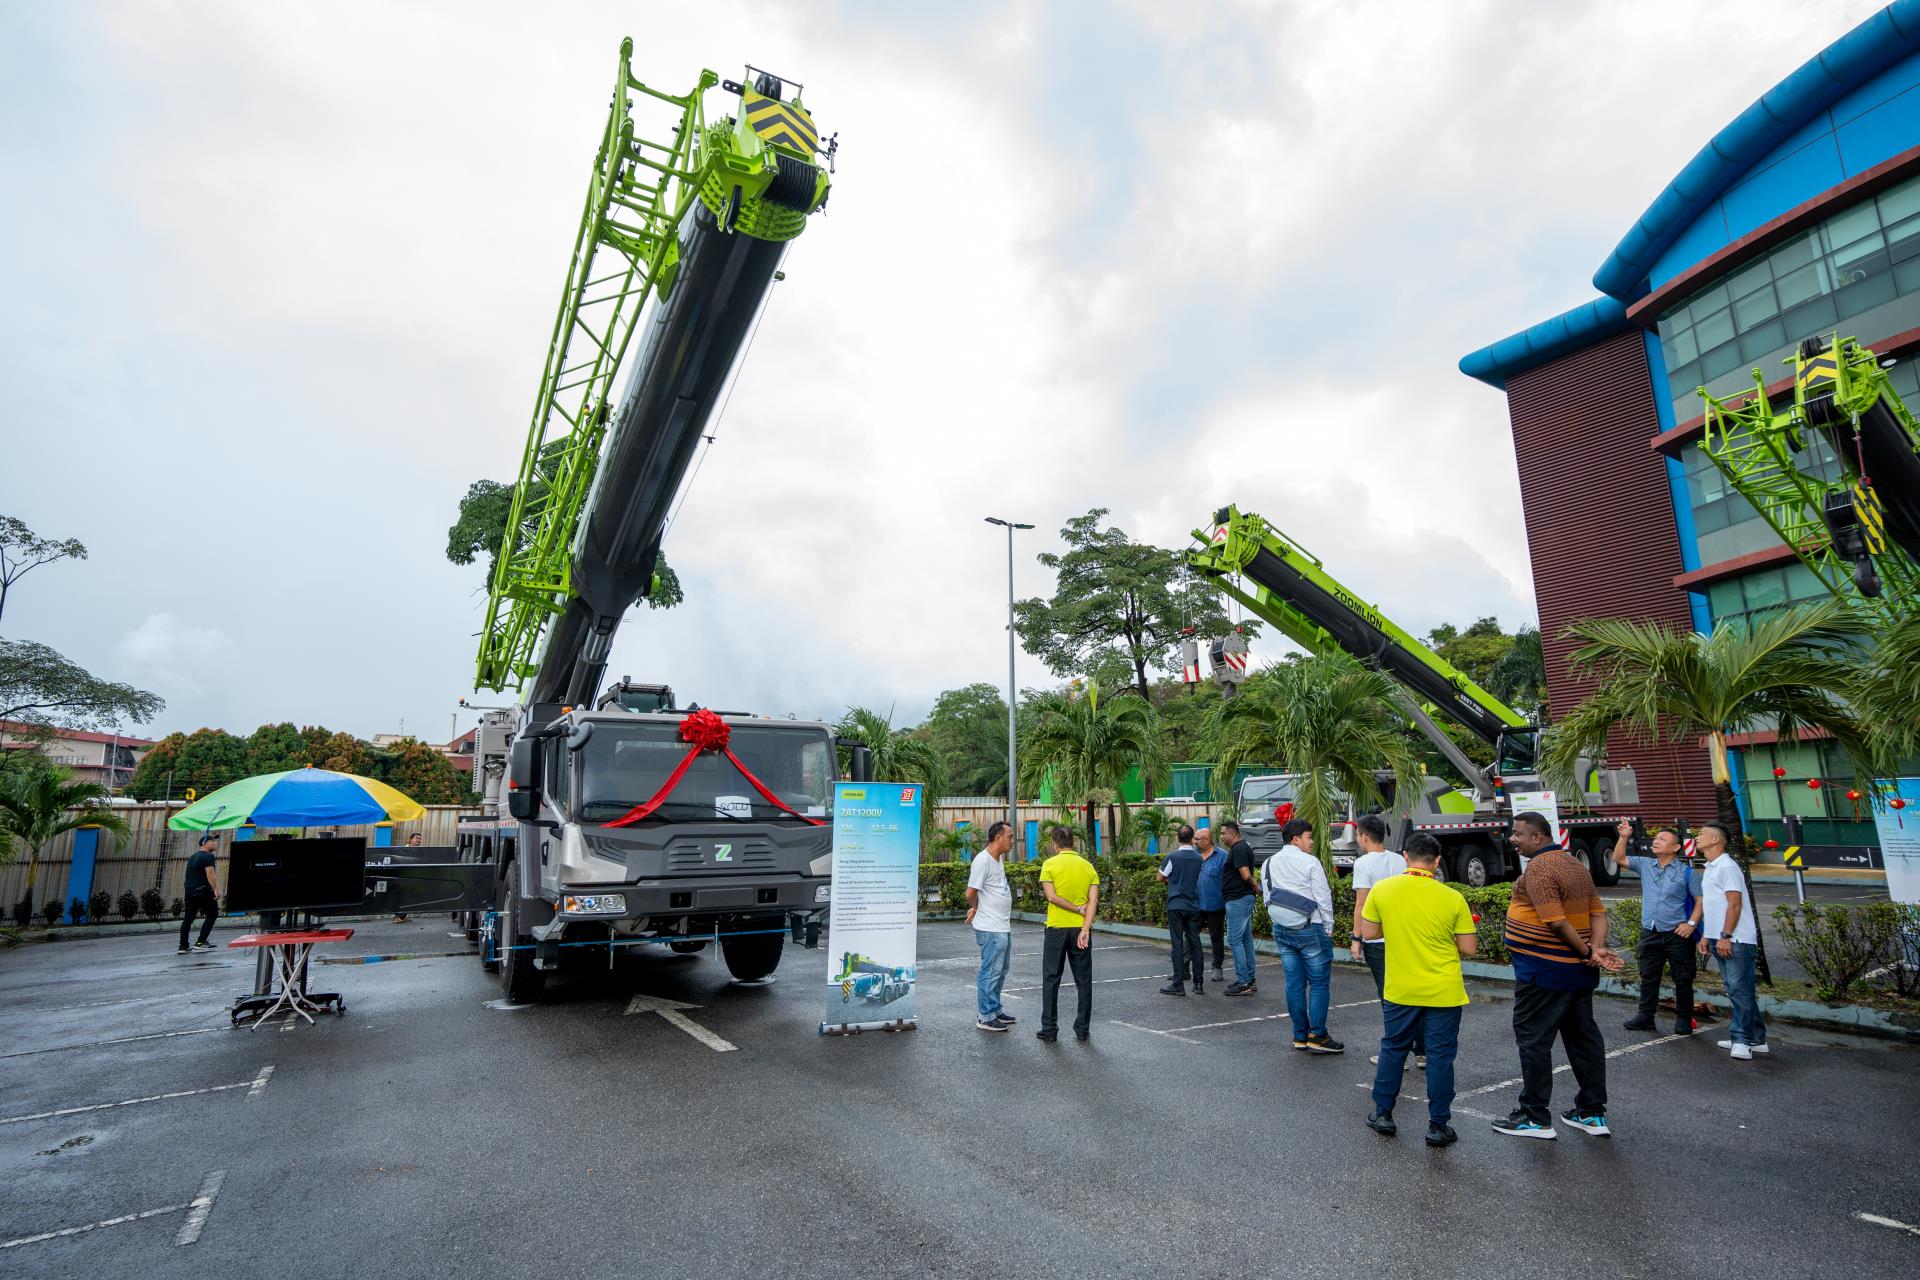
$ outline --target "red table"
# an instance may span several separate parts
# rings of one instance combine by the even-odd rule
[[[269,932],[245,935],[229,942],[229,948],[266,948],[273,959],[280,984],[279,996],[269,1003],[265,992],[241,999],[230,1012],[236,1024],[243,1009],[256,1008],[255,1029],[283,1007],[313,1023],[313,1014],[325,1012],[324,1005],[331,1002],[337,1014],[345,1014],[345,1001],[336,993],[310,994],[306,989],[308,958],[313,947],[319,943],[349,940],[355,932],[350,927]]]

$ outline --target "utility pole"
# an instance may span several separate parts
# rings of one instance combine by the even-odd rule
[[[1007,701],[1008,723],[1008,801],[1007,816],[1016,844],[1024,845],[1019,825],[1017,809],[1018,782],[1016,750],[1016,723],[1017,691],[1015,667],[1016,653],[1016,635],[1014,624],[1013,534],[1015,530],[1032,530],[1033,524],[1013,522],[995,517],[985,517],[986,522],[1007,529],[1008,600],[1007,632],[1009,673]]]

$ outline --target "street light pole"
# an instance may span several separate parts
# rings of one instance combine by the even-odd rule
[[[1008,801],[1007,818],[1016,843],[1022,843],[1017,814],[1016,716],[1017,696],[1015,665],[1016,654],[1014,621],[1013,536],[1014,530],[1031,530],[1034,525],[1013,522],[994,517],[986,517],[985,522],[1007,529],[1008,597],[1008,620],[1007,624],[1009,673],[1007,706],[1008,714]]]

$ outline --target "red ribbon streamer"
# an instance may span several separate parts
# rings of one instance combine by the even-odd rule
[[[731,730],[724,720],[709,710],[701,709],[690,713],[680,722],[679,737],[692,745],[689,752],[653,796],[617,819],[605,823],[605,827],[624,827],[636,823],[652,814],[675,790],[696,758],[704,751],[716,751],[725,756],[765,801],[783,811],[813,825],[824,825],[824,820],[799,813],[779,799],[734,755],[729,746]]]
[[[1283,826],[1295,817],[1295,805],[1291,802],[1282,802],[1274,811],[1275,821]]]

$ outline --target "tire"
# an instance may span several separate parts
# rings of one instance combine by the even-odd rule
[[[1484,846],[1476,843],[1459,848],[1452,855],[1452,879],[1463,886],[1473,888],[1485,888],[1491,881],[1491,867],[1488,854]]]
[[[546,974],[534,967],[533,938],[520,932],[517,866],[509,863],[501,889],[501,903],[498,927],[498,971],[503,995],[514,1003],[531,1003],[539,1000],[544,990]]]
[[[677,954],[688,955],[696,954],[704,950],[708,944],[708,940],[699,940],[697,941],[688,941],[674,942],[670,944],[670,949]]]
[[[1602,836],[1593,839],[1588,846],[1588,861],[1593,880],[1597,886],[1611,886],[1617,883],[1620,874],[1612,861],[1611,855],[1614,841]]]
[[[743,982],[757,981],[772,974],[779,963],[786,934],[783,928],[778,932],[754,932],[744,936],[722,936],[721,950],[728,969],[734,979]],[[780,923],[777,917],[769,920],[743,921],[734,927],[744,930],[773,929]]]

